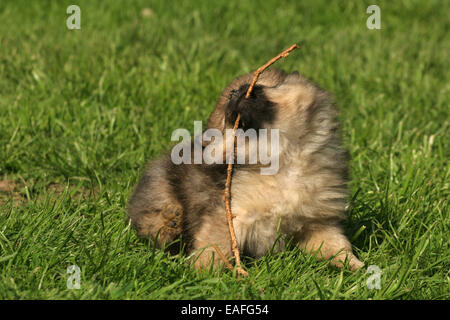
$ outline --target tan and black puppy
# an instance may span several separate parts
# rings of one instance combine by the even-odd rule
[[[278,129],[278,169],[275,174],[262,175],[260,163],[234,166],[231,186],[232,212],[236,217],[233,221],[239,248],[246,254],[255,257],[263,256],[272,247],[280,232],[294,240],[297,245],[309,252],[313,252],[339,266],[347,259],[351,268],[356,269],[364,265],[353,255],[351,246],[340,225],[345,216],[345,210],[348,194],[348,153],[342,146],[338,131],[337,112],[330,94],[297,73],[287,74],[273,68],[262,73],[249,99],[244,97],[252,78],[252,73],[237,78],[226,87],[208,121],[208,128],[215,128],[222,132],[233,127],[237,114],[241,114],[240,129]],[[226,164],[174,164],[168,154],[149,163],[130,200],[128,214],[139,235],[157,239],[159,245],[167,244],[180,237],[185,244],[188,253],[199,252],[196,267],[210,265],[214,250],[211,245],[216,244],[228,257],[232,256],[223,198],[226,178]],[[216,257],[214,263],[221,261]]]

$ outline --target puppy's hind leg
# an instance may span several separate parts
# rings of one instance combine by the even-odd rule
[[[139,236],[153,240],[157,240],[158,247],[162,247],[169,244],[175,240],[180,236],[182,229],[181,230],[182,220],[182,208],[177,202],[164,207],[156,208],[148,208],[148,210],[142,211],[138,215],[132,216],[131,221]]]
[[[327,259],[331,259],[330,263],[338,267],[344,267],[344,262],[347,260],[351,269],[356,270],[362,267],[364,264],[356,258],[352,252],[351,244],[343,233],[340,227],[333,225],[316,224],[307,226],[305,232],[299,242],[299,247],[309,252],[315,254],[320,258]]]
[[[168,244],[176,239],[181,233],[182,215],[183,209],[179,204],[173,203],[161,208],[155,209],[151,212],[143,214],[137,221],[138,233],[139,234],[145,237],[154,239],[157,238],[159,247],[161,247]]]
[[[128,208],[128,214],[133,226],[141,237],[148,238],[152,240],[156,239],[158,247],[162,247],[174,241],[180,236],[182,229],[183,208],[174,196],[169,184],[165,176],[165,172],[154,166],[143,175],[136,188],[130,200]],[[172,252],[177,250],[170,248]]]

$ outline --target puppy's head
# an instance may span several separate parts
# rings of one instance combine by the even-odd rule
[[[289,74],[276,69],[269,69],[261,74],[249,98],[244,97],[253,78],[252,73],[241,76],[232,81],[224,90],[219,98],[218,102],[208,121],[208,128],[215,128],[222,131],[233,127],[238,113],[242,115],[238,127],[246,130],[251,128],[256,129],[278,129],[281,137],[287,138],[293,142],[299,143],[299,139],[308,134],[334,125],[334,118],[336,113],[331,95],[296,72]]]

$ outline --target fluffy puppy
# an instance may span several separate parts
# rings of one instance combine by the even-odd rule
[[[272,68],[261,75],[249,99],[244,97],[252,78],[252,73],[237,78],[226,87],[208,121],[208,128],[218,129],[222,132],[233,127],[237,114],[241,114],[240,129],[278,129],[279,135],[277,155],[279,164],[276,174],[261,175],[261,163],[234,165],[231,190],[231,203],[238,246],[245,254],[259,258],[272,248],[280,233],[290,238],[301,248],[331,261],[334,265],[343,266],[346,259],[353,270],[364,265],[353,255],[350,243],[344,234],[340,224],[345,217],[345,210],[348,193],[348,153],[342,146],[338,131],[337,112],[330,94],[297,73],[288,74]],[[174,164],[168,154],[150,162],[134,191],[129,203],[128,214],[139,235],[155,239],[160,246],[168,244],[179,237],[186,246],[187,253],[197,252],[195,263],[197,267],[208,266],[212,262],[221,263],[211,246],[216,244],[228,258],[232,254],[223,198],[226,178],[226,164]]]

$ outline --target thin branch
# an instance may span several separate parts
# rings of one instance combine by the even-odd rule
[[[224,197],[228,226],[230,234],[231,240],[231,247],[235,258],[236,268],[237,273],[239,278],[239,275],[247,276],[249,274],[242,268],[241,264],[240,255],[235,234],[235,232],[232,220],[236,217],[231,213],[231,191],[230,193],[231,185],[231,177],[233,161],[233,152],[230,153],[227,170],[227,177],[225,187]],[[233,130],[233,137],[232,135],[233,143],[234,147],[234,138],[240,119],[240,114],[238,114]]]
[[[265,64],[256,70],[254,73],[253,81],[251,83],[246,94],[245,98],[248,98],[252,92],[253,88],[257,81],[260,74],[279,59],[288,57],[290,53],[291,52],[300,47],[296,44],[293,44],[293,45],[276,56],[270,60]]]
[[[220,249],[216,244],[214,244],[212,245],[218,254],[219,256],[223,261],[228,269],[232,272],[233,272],[233,267],[223,253]]]
[[[234,228],[232,220],[236,217],[231,213],[231,177],[233,161],[233,152],[230,152],[229,160],[227,170],[227,177],[225,186],[224,199],[226,211],[227,220],[231,239],[231,243],[232,251],[234,255],[235,259],[237,273],[238,279],[240,275],[244,276],[248,276],[248,273],[242,268],[241,263],[240,255],[238,247]],[[253,80],[250,85],[247,91],[245,98],[249,97],[257,81],[260,74],[279,59],[289,56],[290,52],[299,47],[297,44],[293,44],[291,47],[285,50],[270,60],[265,64],[254,72]],[[240,119],[240,114],[238,114],[233,129],[233,150],[234,148],[234,139],[235,135]]]

